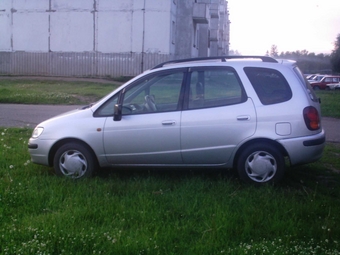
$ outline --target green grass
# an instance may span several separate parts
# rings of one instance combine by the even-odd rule
[[[334,91],[316,91],[317,96],[320,97],[321,101],[322,116],[340,118],[340,93],[339,89]]]
[[[51,168],[32,164],[27,150],[27,141],[31,133],[31,129],[1,128],[0,133],[0,254],[251,254],[340,254],[339,240],[340,236],[340,191],[338,170],[340,172],[340,147],[336,144],[328,144],[323,159],[316,163],[294,168],[289,168],[282,184],[278,186],[266,186],[259,188],[244,185],[231,173],[221,170],[191,170],[117,169],[103,169],[94,178],[76,181],[55,176]]]
[[[76,104],[86,104],[94,102],[118,87],[118,83],[106,84],[90,82],[66,81],[42,80],[0,79],[0,103],[11,103],[34,104],[67,104],[71,105]]]

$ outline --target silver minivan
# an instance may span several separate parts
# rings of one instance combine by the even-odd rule
[[[321,125],[320,104],[310,85],[293,61],[279,60],[268,57],[225,56],[221,57],[198,58],[170,61],[159,65],[134,78],[97,102],[42,122],[34,130],[28,146],[33,163],[53,166],[57,174],[74,178],[88,177],[101,167],[116,166],[189,167],[219,167],[237,170],[241,180],[250,183],[275,183],[283,179],[286,161],[292,165],[303,164],[316,161],[321,157],[325,142],[325,134]]]

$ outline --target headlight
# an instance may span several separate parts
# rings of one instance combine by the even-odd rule
[[[44,129],[43,127],[36,127],[33,132],[32,134],[32,138],[38,138],[42,133]]]

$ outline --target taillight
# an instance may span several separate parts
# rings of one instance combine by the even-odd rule
[[[318,112],[316,108],[311,106],[304,108],[303,113],[303,115],[305,122],[306,125],[309,130],[318,130],[320,127],[320,120]]]

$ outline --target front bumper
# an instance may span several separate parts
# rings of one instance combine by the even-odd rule
[[[54,140],[43,140],[30,138],[28,144],[28,150],[30,154],[31,158],[31,161],[34,163],[43,165],[50,166],[49,161],[49,153],[51,148],[55,142]]]

